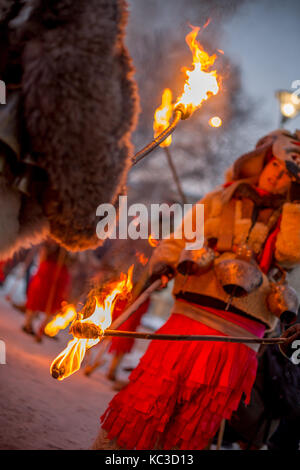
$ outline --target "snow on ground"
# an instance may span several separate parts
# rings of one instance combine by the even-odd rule
[[[111,384],[105,377],[103,368],[88,378],[80,371],[63,381],[54,380],[49,372],[49,367],[52,361],[64,348],[71,337],[65,332],[60,332],[58,341],[46,338],[40,344],[35,342],[33,338],[22,331],[23,315],[7,303],[2,291],[0,295],[0,340],[4,341],[6,346],[6,364],[0,364],[0,449],[89,449],[98,431],[99,423],[99,417],[104,411],[108,403],[114,394]],[[135,365],[141,352],[136,355],[130,355],[123,366]]]

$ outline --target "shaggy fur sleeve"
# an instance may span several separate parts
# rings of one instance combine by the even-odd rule
[[[109,202],[114,203],[118,194],[125,183],[132,153],[130,138],[135,125],[138,103],[136,86],[132,77],[133,69],[131,60],[124,44],[124,31],[126,20],[126,6],[124,0],[38,0],[29,21],[25,24],[22,34],[24,39],[22,91],[24,108],[23,115],[29,150],[36,164],[48,173],[48,185],[41,197],[44,212],[48,218],[51,236],[68,249],[75,250],[90,248],[100,244],[96,234],[96,210],[99,204]]]
[[[280,226],[280,230],[277,238],[275,250],[275,256],[278,262],[287,267],[290,267],[296,264],[300,263],[300,204],[292,203],[285,203],[283,207],[282,218]]]

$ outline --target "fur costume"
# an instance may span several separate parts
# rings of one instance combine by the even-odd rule
[[[94,247],[102,243],[96,236],[96,210],[100,203],[115,203],[117,196],[123,189],[130,164],[131,145],[130,137],[136,121],[137,109],[137,89],[132,77],[133,70],[131,59],[124,44],[124,32],[127,14],[125,0],[66,0],[29,0],[25,2],[10,2],[0,0],[0,18],[2,29],[6,21],[8,27],[6,37],[9,44],[9,56],[2,71],[2,76],[8,86],[8,104],[15,93],[10,91],[12,83],[20,81],[17,112],[19,119],[18,139],[22,143],[18,163],[34,169],[33,182],[39,185],[27,195],[20,194],[16,197],[14,189],[9,198],[18,200],[19,210],[14,202],[10,213],[14,207],[15,215],[10,232],[10,243],[2,242],[2,233],[0,221],[0,256],[10,255],[15,249],[24,244],[22,232],[26,231],[28,242],[36,243],[49,232],[51,237],[68,249],[80,250]],[[24,3],[25,7],[19,11],[16,18],[7,20],[9,8]],[[25,221],[21,206],[29,213],[29,206],[35,209]],[[38,228],[35,220],[37,211],[40,223]],[[10,167],[13,158],[8,158]]]

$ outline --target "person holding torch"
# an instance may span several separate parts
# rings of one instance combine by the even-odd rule
[[[285,326],[295,321],[299,303],[295,292],[286,282],[286,271],[300,263],[300,202],[299,182],[300,132],[293,134],[280,130],[272,133],[260,140],[254,150],[238,158],[232,167],[230,181],[206,196],[199,202],[204,205],[204,224],[205,244],[200,250],[186,251],[186,239],[173,236],[162,241],[156,249],[150,261],[150,274],[153,279],[167,276],[175,279],[173,293],[175,302],[169,319],[157,333],[196,334],[261,338],[267,329],[274,328],[279,319]],[[243,398],[248,404],[257,369],[257,345],[225,342],[159,341],[153,340],[131,376],[129,384],[113,398],[101,419],[102,428],[92,448],[151,449],[182,449],[187,450],[204,449],[210,444],[223,419],[229,419]],[[195,207],[184,219],[183,224],[196,213]]]

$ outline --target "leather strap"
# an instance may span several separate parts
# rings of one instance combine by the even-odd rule
[[[201,308],[184,302],[176,301],[175,302],[172,310],[172,314],[181,314],[186,316],[220,332],[228,336],[245,337],[252,339],[258,339],[258,337],[247,330],[232,322],[216,315]],[[244,343],[256,352],[257,352],[261,344],[252,343]]]
[[[217,298],[202,294],[193,292],[184,291],[180,291],[175,297],[176,299],[185,301],[185,302],[194,304],[199,305],[199,308],[204,307],[209,307],[214,308],[220,310],[225,310],[227,306],[227,302],[225,302]],[[262,321],[252,316],[240,309],[231,304],[228,309],[228,312],[234,313],[246,318],[257,321],[263,325],[268,329],[268,325]]]
[[[223,206],[223,210],[221,215],[220,226],[220,231],[216,248],[220,252],[231,251],[233,242],[234,226],[235,210],[236,200],[232,199]]]

